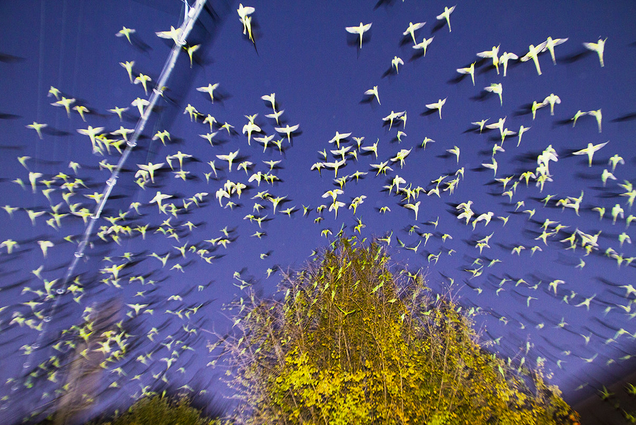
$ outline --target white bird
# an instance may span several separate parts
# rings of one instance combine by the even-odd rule
[[[337,178],[337,175],[339,168],[346,165],[346,160],[342,159],[337,161],[331,162],[326,162],[324,163],[325,167],[334,169],[335,174],[334,178]]]
[[[380,105],[381,105],[381,103],[379,97],[378,86],[373,86],[373,88],[365,91],[364,94],[368,96],[374,96]]]
[[[43,254],[44,259],[45,258],[47,257],[48,249],[49,248],[53,247],[55,245],[50,241],[42,240],[38,240],[37,242],[39,245]]]
[[[129,28],[128,28],[124,26],[124,27],[115,34],[118,37],[123,37],[125,36],[129,42],[130,43],[132,44],[130,37],[130,34],[134,33],[137,31],[135,29]]]
[[[280,116],[284,113],[284,110],[279,110],[281,111],[276,111],[270,114],[265,114],[265,117],[275,119],[275,120],[278,126],[280,124],[279,121]]]
[[[408,203],[402,206],[406,207],[405,208],[413,210],[415,214],[415,218],[416,222],[418,218],[419,207],[421,203],[421,201],[418,201],[418,202],[414,204]]]
[[[437,109],[438,110],[440,119],[442,118],[441,114],[442,110],[442,108],[446,102],[447,98],[442,99],[439,99],[438,102],[428,104],[424,105],[429,109],[433,110]]]
[[[133,79],[132,77],[133,71],[134,61],[126,61],[124,62],[119,62],[120,65],[125,68],[129,77],[130,83],[133,83]]]
[[[394,67],[396,71],[396,73],[400,73],[399,72],[398,66],[400,65],[404,65],[404,64],[403,60],[399,57],[395,55],[391,62],[393,68]]]
[[[390,158],[391,161],[394,162],[400,161],[400,166],[402,169],[405,160],[407,156],[411,153],[412,149],[413,148],[409,149],[402,149],[397,153],[395,157]]]
[[[67,98],[63,96],[62,95],[62,99],[55,102],[51,103],[51,105],[56,106],[64,106],[66,110],[68,118],[69,116],[70,118],[70,105],[75,102],[75,98]]]
[[[227,155],[216,155],[217,158],[223,160],[227,161],[229,165],[229,170],[231,173],[232,165],[234,160],[237,156],[240,150],[236,150],[236,151],[228,153]]]
[[[414,49],[422,49],[423,51],[423,56],[426,56],[427,49],[428,47],[432,42],[434,38],[435,37],[426,38],[424,37],[422,41],[422,42],[414,44],[412,47]]]
[[[479,126],[480,132],[481,133],[482,133],[484,126],[489,119],[482,119],[484,120],[473,122],[470,123],[477,126]]]
[[[596,152],[605,146],[609,141],[608,142],[597,144],[595,145],[589,142],[587,148],[582,149],[578,151],[571,153],[574,155],[587,155],[589,160],[589,165],[587,166],[591,167],[594,154]]]
[[[533,122],[535,119],[537,110],[547,105],[546,103],[542,102],[533,101],[531,108],[532,113],[533,117]]]
[[[445,19],[447,23],[449,28],[449,32],[451,32],[450,16],[453,11],[454,11],[456,6],[451,6],[453,7],[446,7],[444,8],[444,12],[436,17],[437,20],[440,20]]]
[[[287,135],[288,140],[291,144],[291,133],[298,130],[299,126],[299,124],[294,125],[290,127],[288,123],[285,127],[275,127],[275,129],[278,133],[282,133]]]
[[[490,124],[486,125],[486,128],[489,129],[493,130],[494,129],[499,129],[500,133],[503,133],[504,127],[505,122],[507,117],[503,117],[498,119],[497,123]]]
[[[239,7],[237,10],[239,17],[240,22],[243,24],[243,35],[248,34],[250,41],[254,42],[251,29],[251,16],[248,16],[255,12],[255,7],[246,7],[239,3]]]
[[[460,150],[460,148],[456,146],[455,146],[451,149],[450,149],[445,150],[451,154],[455,155],[457,159],[457,163],[459,162]]]
[[[498,166],[498,164],[495,158],[494,157],[491,159],[491,163],[482,163],[481,165],[486,168],[492,169],[494,171],[494,175],[495,177],[497,172]]]
[[[500,45],[497,46],[493,46],[491,50],[477,53],[478,58],[479,57],[486,58],[491,58],[493,63],[493,65],[496,69],[498,75],[499,73],[499,67],[498,69],[499,61],[499,56],[498,52],[499,52]]]
[[[140,169],[141,170],[147,172],[151,179],[152,183],[154,183],[154,172],[159,169],[165,164],[163,163],[154,164],[150,162],[146,164],[137,164],[137,165]]]
[[[270,93],[272,94],[261,96],[261,99],[267,102],[270,102],[270,104],[273,110],[276,111],[276,106],[275,93]]]
[[[469,74],[471,77],[471,79],[474,87],[475,83],[474,75],[475,73],[475,62],[473,62],[469,67],[461,68],[457,69],[456,71],[461,74],[465,75]]]
[[[181,34],[181,28],[177,28],[175,29],[172,25],[170,31],[164,31],[156,32],[156,35],[161,38],[166,39],[171,39],[178,45],[182,44],[184,43],[179,43],[179,38]]]
[[[502,146],[504,142],[506,137],[509,136],[513,136],[517,134],[517,132],[510,130],[507,128],[504,129],[500,131],[501,137],[501,144]]]
[[[595,117],[597,122],[599,133],[603,132],[602,131],[602,113],[601,109],[597,109],[599,110],[588,111],[587,114]]]
[[[344,133],[342,134],[337,131],[336,130],[336,135],[327,143],[336,143],[337,147],[340,148],[340,141],[344,139],[345,139],[351,135],[351,133]]]
[[[249,15],[255,12],[255,8],[254,7],[244,6],[241,4],[239,4],[239,9],[238,7],[237,12],[240,18],[243,19]]]
[[[411,22],[409,22],[409,25],[407,29],[403,33],[404,36],[410,34],[413,40],[413,44],[417,44],[414,32],[422,28],[427,23],[425,22],[421,22],[414,24]]]
[[[133,83],[136,84],[142,84],[145,93],[147,96],[147,83],[153,80],[149,76],[142,73],[141,73],[134,79]]]
[[[499,58],[499,62],[503,64],[504,68],[504,77],[506,76],[507,72],[507,68],[509,60],[516,60],[519,58],[516,54],[508,52],[504,52]]]
[[[489,86],[484,88],[486,91],[494,93],[498,95],[500,99],[500,103],[502,107],[503,104],[502,95],[503,88],[501,83],[493,83]]]
[[[538,75],[542,75],[538,58],[538,54],[545,50],[546,44],[545,40],[544,42],[535,47],[532,43],[529,47],[529,50],[527,54],[520,58],[521,62],[525,62],[532,59],[535,65]]]
[[[615,170],[617,165],[620,164],[625,164],[625,162],[624,158],[623,158],[617,154],[615,154],[610,158],[608,163],[612,165],[612,174]]]
[[[549,104],[550,106],[551,116],[555,115],[554,114],[554,105],[556,104],[560,104],[561,100],[558,96],[553,93],[552,93],[544,99],[543,103],[545,104]]]
[[[587,42],[583,43],[584,47],[592,51],[595,51],[598,55],[601,67],[604,67],[604,59],[603,61],[604,49],[605,43],[607,39],[602,39],[600,37],[597,43]]]
[[[520,145],[522,136],[525,132],[531,128],[532,127],[526,127],[522,125],[521,125],[519,130],[518,133],[518,142],[517,147]]]
[[[212,147],[213,145],[212,139],[215,137],[218,132],[213,132],[211,133],[201,134],[199,135],[200,137],[205,139],[209,142]]]
[[[365,146],[361,147],[361,150],[367,152],[373,152],[375,156],[376,160],[378,155],[377,147],[378,149],[379,138],[375,143],[370,146]]]
[[[363,24],[361,21],[359,25],[360,26],[356,26],[346,27],[346,31],[352,34],[358,34],[360,42],[359,47],[362,48],[363,36],[364,33],[368,31],[371,27],[373,23]]]
[[[40,139],[43,139],[41,129],[46,127],[49,125],[41,123],[40,123],[34,122],[31,124],[25,126],[28,128],[34,129],[37,133]]]
[[[90,138],[93,150],[93,152],[95,152],[99,151],[97,144],[101,147],[101,143],[97,141],[96,140],[96,136],[97,136],[105,129],[102,127],[97,127],[95,128],[89,125],[87,129],[77,129],[77,132],[83,135],[87,135]]]
[[[267,148],[269,142],[273,140],[274,136],[274,134],[273,134],[269,136],[258,137],[254,137],[254,140],[264,145],[264,149],[263,152],[265,152]]]
[[[214,98],[213,94],[215,89],[219,87],[219,83],[214,83],[216,84],[208,84],[208,86],[200,87],[196,88],[197,91],[202,92],[208,93],[210,97],[212,103],[214,103]]]
[[[549,51],[554,65],[556,65],[555,53],[554,52],[554,47],[564,43],[569,40],[567,39],[569,38],[559,38],[553,39],[552,37],[548,37],[545,43],[545,46],[544,51],[547,50]]]
[[[391,113],[387,116],[382,118],[383,121],[389,121],[390,123],[390,130],[391,128],[393,123],[393,119],[394,120],[402,116],[406,113],[406,111],[398,112],[391,111]]]
[[[586,112],[584,112],[580,110],[579,109],[571,120],[573,121],[573,127],[575,127],[576,123],[580,117],[589,114]]]
[[[248,145],[250,145],[250,141],[252,133],[255,132],[261,132],[261,128],[251,120],[246,124],[245,124],[242,130],[243,134],[247,133],[248,137]]]
[[[136,106],[137,107],[141,117],[145,116],[144,115],[144,107],[149,105],[150,103],[148,100],[137,97],[131,104],[132,106]]]
[[[473,229],[475,229],[477,223],[484,221],[486,226],[489,224],[494,214],[493,212],[485,212],[487,213],[483,213],[476,218],[475,219],[472,224],[473,224]]]

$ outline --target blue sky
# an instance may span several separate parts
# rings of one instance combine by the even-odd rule
[[[95,228],[112,225],[105,218],[129,212],[118,224],[150,227],[144,240],[137,231],[115,243],[109,235],[90,237],[92,243],[71,273],[85,288],[78,303],[70,293],[48,298],[24,289],[44,290],[44,279],[66,290],[64,278],[85,227],[81,218],[70,213],[70,203],[93,211],[97,203],[84,196],[103,191],[110,172],[99,167],[119,161],[118,151],[93,153],[89,139],[76,130],[104,126],[104,133],[135,126],[139,116],[130,102],[146,96],[140,84],[131,84],[120,62],[135,61],[133,78],[142,73],[157,81],[173,43],[154,34],[182,23],[183,2],[114,1],[107,4],[68,0],[61,2],[33,1],[0,5],[2,40],[0,119],[0,204],[18,208],[11,217],[1,210],[0,241],[18,241],[12,253],[0,248],[0,339],[5,366],[0,369],[0,394],[7,397],[4,406],[46,406],[55,383],[44,380],[28,390],[21,382],[26,359],[33,367],[53,354],[61,331],[73,325],[91,303],[118,297],[125,304],[145,304],[154,314],[122,314],[130,331],[131,356],[111,367],[122,367],[130,378],[105,373],[104,388],[116,381],[123,389],[104,391],[105,399],[122,401],[162,375],[173,385],[202,385],[225,394],[205,348],[213,330],[223,332],[231,325],[222,306],[242,294],[235,272],[261,294],[272,294],[284,270],[301,268],[313,251],[332,241],[322,231],[353,233],[358,219],[363,221],[362,238],[392,236],[389,251],[395,260],[423,273],[435,290],[458,297],[463,306],[482,308],[476,323],[485,340],[496,339],[495,349],[514,362],[545,360],[545,371],[572,402],[633,369],[634,337],[616,334],[621,329],[635,336],[633,294],[625,287],[633,282],[635,265],[615,259],[635,256],[632,243],[619,243],[619,235],[632,236],[634,225],[627,227],[629,182],[634,182],[635,44],[633,2],[565,4],[545,1],[514,4],[496,1],[458,3],[450,18],[452,31],[436,16],[452,5],[439,2],[391,1],[376,5],[368,2],[252,2],[255,45],[243,34],[236,3],[210,2],[214,17],[205,10],[187,42],[199,46],[191,68],[186,51],[181,53],[164,94],[124,168]],[[330,141],[336,133],[352,133],[343,144],[358,152],[355,137],[364,137],[363,148],[378,142],[378,158],[370,153],[349,154],[337,177],[367,172],[360,180],[349,178],[337,200],[345,203],[336,217],[323,193],[338,187],[333,170],[311,171],[313,163],[336,161]],[[510,61],[506,76],[476,54],[496,47],[521,57],[548,38],[569,38],[556,48],[556,66],[547,51],[538,55],[542,76],[531,62]],[[241,132],[252,114],[262,134],[280,139],[269,103],[260,97],[274,92],[282,126],[300,124],[290,141],[266,148]],[[524,171],[537,171],[537,158],[551,145],[558,155],[543,189],[519,179]],[[497,173],[481,164],[492,163],[493,145],[502,144],[499,129],[479,131],[473,123],[487,118],[490,125],[503,117],[509,131],[530,126],[521,139],[509,135],[496,155]],[[46,95],[52,85],[90,111],[84,118],[51,105],[57,99]],[[38,301],[35,311],[57,306],[42,332],[17,323],[15,316],[39,320],[27,304]],[[227,181],[247,185],[232,209],[214,197]],[[411,22],[427,22],[416,34],[417,41],[434,36],[425,56],[417,55],[410,37],[402,35]],[[138,164],[165,163],[143,190],[135,181]],[[398,176],[407,181],[400,186],[425,189],[415,201],[384,188]],[[87,183],[66,203],[60,172]],[[169,338],[181,340],[196,351],[180,348],[178,360],[168,371],[160,358],[170,359]],[[162,214],[152,200],[158,192],[172,194],[177,214]],[[250,175],[270,170],[265,161],[278,161],[275,184],[249,182]],[[166,157],[180,153],[193,155],[183,163],[185,182],[168,165]],[[562,103],[539,109],[533,121],[530,104],[542,101],[554,92]],[[373,23],[362,45],[344,27]],[[607,141],[591,162],[572,153]],[[597,54],[583,46],[607,38],[602,68]],[[615,154],[623,158],[604,186],[600,178]],[[458,219],[457,205],[472,200],[470,224]],[[253,198],[266,189],[273,197],[285,197],[274,214],[272,202]],[[383,119],[393,112],[406,111],[407,121],[388,126]],[[212,132],[202,119],[210,113],[215,119],[213,146],[200,136]],[[587,254],[580,236],[599,234],[598,245]],[[61,227],[47,225],[52,207],[60,203]],[[475,85],[456,71],[476,62]],[[594,117],[586,113],[572,126],[575,113],[602,110],[602,133]],[[232,171],[217,156],[240,150]],[[168,313],[201,305],[205,305],[187,319]],[[195,89],[218,83],[214,101]],[[136,29],[131,42],[115,35],[123,26]],[[503,87],[502,100],[483,89],[499,82]],[[164,129],[172,136],[165,146],[151,136]],[[371,165],[386,161],[393,171],[378,175]],[[442,116],[424,106],[445,98]],[[189,103],[202,114],[195,124],[184,110]],[[47,123],[42,140],[26,124]],[[464,171],[452,193],[444,190],[460,168]],[[402,167],[392,160],[402,149],[411,150]],[[134,359],[152,351],[154,363],[147,367]],[[545,220],[550,233],[559,224],[567,227],[541,241]],[[32,227],[26,209],[45,212]],[[144,336],[154,326],[163,329],[153,343]],[[108,108],[129,107],[121,122]],[[381,104],[363,93],[377,85]],[[28,357],[24,348],[37,340],[43,345]],[[492,234],[488,247],[480,253],[475,243]],[[396,74],[390,66],[395,55],[405,62]],[[228,230],[227,247],[208,242],[222,236]],[[367,196],[354,213],[349,204],[358,196]],[[267,216],[260,228],[245,215]],[[37,241],[52,241],[46,259]],[[117,281],[104,269],[122,265]],[[625,212],[612,223],[612,209],[618,204]],[[38,173],[35,193],[30,189],[29,172]],[[489,224],[473,220],[490,211],[493,217]],[[583,194],[578,212],[559,203],[573,204]],[[420,201],[418,215],[403,205]],[[178,240],[156,230],[173,228]],[[150,255],[169,256],[165,267]],[[43,180],[53,180],[48,201]],[[189,198],[205,192],[198,207]],[[432,181],[442,176],[437,197]],[[574,233],[575,249],[563,241]],[[29,272],[43,266],[41,280]],[[511,198],[502,194],[518,181]],[[178,252],[186,244],[200,252]],[[233,126],[232,134],[219,127],[225,122]],[[26,183],[26,189],[11,181],[18,177]],[[144,286],[136,276],[157,282]],[[70,160],[81,164],[75,176]],[[562,279],[556,291],[548,283]],[[26,156],[26,170],[16,158]],[[235,168],[246,160],[247,172]],[[607,210],[601,220],[595,207]],[[447,151],[459,147],[459,158]],[[214,160],[218,177],[207,162]],[[139,215],[130,205],[139,201]],[[190,335],[183,327],[199,329]]]

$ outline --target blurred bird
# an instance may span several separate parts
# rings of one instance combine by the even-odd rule
[[[594,154],[596,152],[605,146],[609,141],[608,142],[597,144],[595,145],[589,142],[587,148],[582,149],[578,151],[572,152],[573,155],[587,155],[589,160],[589,165],[587,166],[591,167]]]
[[[189,57],[190,63],[190,68],[192,68],[193,62],[193,54],[202,46],[198,44],[196,45],[192,45],[188,46],[188,45],[182,47],[186,50],[186,51]]]
[[[197,91],[202,92],[208,93],[210,97],[212,103],[214,103],[214,90],[219,87],[219,83],[211,84],[211,83],[207,85],[209,86],[200,87],[196,88]]]
[[[415,214],[415,218],[416,222],[418,218],[419,207],[421,203],[421,201],[419,201],[414,204],[408,203],[404,205],[405,208],[413,210]]]
[[[346,31],[352,34],[358,34],[359,36],[359,47],[361,50],[362,46],[363,38],[363,34],[368,31],[371,27],[373,23],[366,24],[362,24],[364,23],[360,22],[359,26],[355,26],[345,27]]]
[[[447,23],[449,30],[450,33],[451,31],[450,16],[453,11],[454,11],[456,6],[451,6],[453,7],[446,7],[444,8],[444,12],[441,14],[436,16],[436,20],[441,20],[445,19]]]
[[[150,103],[148,100],[137,97],[131,104],[132,106],[136,106],[137,107],[140,114],[140,117],[143,117],[145,112],[144,107],[149,105]]]
[[[365,91],[364,94],[368,96],[374,96],[378,102],[378,104],[381,104],[379,97],[378,88],[378,86],[373,86],[373,88]]]
[[[554,105],[556,104],[560,104],[561,100],[558,96],[553,93],[550,94],[550,95],[546,97],[543,101],[543,103],[547,105],[548,103],[550,106],[550,110],[551,116],[554,116]]]
[[[620,156],[617,153],[610,158],[608,163],[612,165],[612,173],[614,172],[618,164],[622,164],[623,165],[625,164],[625,160]]]
[[[548,37],[546,41],[545,42],[545,46],[543,51],[547,50],[549,51],[554,65],[556,65],[556,62],[554,49],[555,47],[568,41],[568,38],[559,38],[553,39],[552,37]]]
[[[243,35],[248,34],[249,39],[254,43],[254,40],[252,35],[251,22],[251,14],[255,12],[255,7],[246,7],[239,3],[239,7],[237,10],[239,17],[240,22],[243,24]]]
[[[106,111],[117,114],[120,120],[121,122],[122,120],[122,113],[128,110],[129,109],[128,107],[124,108],[118,107],[114,107],[116,108],[109,109]]]
[[[294,125],[289,127],[288,123],[285,127],[275,127],[275,131],[279,132],[277,133],[282,133],[287,135],[288,140],[291,144],[291,134],[299,129],[299,124]]]
[[[67,115],[70,119],[70,105],[75,102],[75,98],[67,98],[63,96],[62,95],[62,99],[55,102],[50,105],[57,106],[62,106],[66,109]]]
[[[421,49],[423,52],[423,56],[426,56],[428,46],[433,42],[434,37],[427,38],[425,36],[422,41],[422,42],[414,44],[412,47],[414,49]]]
[[[602,113],[601,109],[596,110],[588,111],[587,114],[595,117],[596,121],[597,121],[598,131],[600,134],[602,131]]]
[[[394,66],[396,73],[399,73],[399,65],[404,65],[404,64],[403,60],[399,57],[395,55],[391,62],[393,68]]]
[[[116,36],[119,37],[126,37],[130,44],[132,44],[130,37],[130,34],[132,34],[136,32],[135,29],[125,27],[124,25],[123,28],[116,33]]]
[[[176,45],[180,45],[183,43],[180,43],[179,38],[181,34],[181,28],[176,28],[175,30],[175,27],[171,26],[169,31],[162,31],[156,32],[156,34],[159,38],[168,39],[172,39]]]
[[[119,62],[120,65],[125,68],[129,77],[130,83],[133,83],[133,76],[132,78],[133,72],[133,67],[135,63],[134,61],[126,61],[124,62]]]
[[[58,100],[61,93],[59,89],[55,88],[54,86],[50,86],[50,88],[47,94],[47,97],[53,96]]]
[[[584,47],[588,49],[597,53],[598,55],[601,67],[604,67],[604,60],[603,60],[605,41],[606,43],[607,38],[603,39],[599,38],[598,42],[595,43],[591,42],[585,42],[583,43]]]
[[[27,129],[28,128],[34,129],[37,133],[40,139],[43,139],[41,129],[46,127],[49,125],[45,124],[38,123],[34,121],[32,124],[26,125]]]
[[[573,121],[573,127],[575,127],[576,123],[580,117],[586,115],[587,113],[588,112],[583,112],[580,110],[579,109],[572,119],[571,120]]]
[[[500,45],[497,46],[493,46],[491,50],[477,53],[478,58],[479,57],[486,58],[491,58],[493,66],[496,68],[497,74],[499,74],[499,54],[498,56]]]
[[[538,75],[542,75],[542,74],[538,58],[539,53],[545,50],[546,42],[543,42],[537,46],[531,45],[529,46],[529,50],[527,54],[520,58],[521,62],[525,62],[532,59],[535,65]]]
[[[164,164],[165,163],[160,163],[154,164],[150,162],[146,164],[137,164],[138,167],[142,170],[147,172],[150,177],[152,182],[154,183],[154,172],[160,169]]]
[[[517,60],[518,56],[513,53],[505,52],[499,57],[499,62],[503,64],[504,69],[503,76],[505,77],[507,74],[507,70],[508,62],[511,60]]]
[[[459,160],[460,152],[460,148],[456,146],[455,146],[451,149],[447,149],[446,151],[456,156],[457,162],[458,164]]]
[[[391,113],[385,117],[382,118],[383,121],[389,121],[390,125],[389,129],[393,128],[392,127],[393,121],[398,118],[405,114],[405,111],[399,112],[397,112],[391,111]]]
[[[470,75],[471,77],[472,83],[474,87],[475,85],[475,81],[474,77],[475,71],[475,62],[474,62],[468,67],[462,68],[458,68],[456,71],[461,74],[466,75]]]
[[[231,173],[233,160],[238,156],[239,150],[235,151],[225,155],[216,155],[217,158],[228,162],[229,166],[229,170]]]
[[[429,104],[425,104],[426,108],[433,110],[438,110],[440,119],[442,118],[442,108],[446,102],[447,98],[443,98],[445,99],[439,99],[438,102],[431,103]]]
[[[503,89],[501,83],[493,83],[489,86],[484,88],[486,91],[497,94],[500,100],[500,105],[502,106],[503,105],[502,94]]]
[[[89,136],[93,149],[93,153],[100,151],[99,147],[101,147],[101,143],[95,139],[104,129],[104,127],[93,127],[89,125],[87,129],[77,129],[77,132],[80,134]]]
[[[410,22],[408,27],[403,33],[404,36],[410,34],[413,40],[413,44],[417,44],[415,36],[415,31],[422,28],[427,23],[425,22],[421,22],[413,24],[414,23]]]

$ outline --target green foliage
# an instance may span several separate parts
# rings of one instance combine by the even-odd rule
[[[234,319],[237,335],[223,341],[229,363],[229,383],[240,395],[241,403],[231,419],[238,423],[324,423],[335,424],[392,423],[443,424],[542,424],[573,423],[575,416],[559,395],[558,389],[545,383],[540,372],[525,371],[524,376],[480,346],[470,318],[454,302],[441,297],[433,298],[421,275],[402,270],[391,270],[389,257],[379,245],[372,243],[368,246],[354,238],[338,241],[302,271],[286,278],[279,288],[279,299],[260,299],[252,293],[247,300],[242,298],[232,306],[238,310]]]
[[[174,400],[168,398],[155,395],[156,396],[140,398],[127,412],[109,421],[99,422],[102,425],[210,425],[217,422],[204,418],[199,410],[191,406],[189,400],[184,397],[180,397]]]

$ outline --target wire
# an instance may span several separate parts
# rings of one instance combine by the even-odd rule
[[[44,309],[43,327],[35,343],[31,346],[32,350],[23,365],[22,376],[15,380],[11,388],[11,394],[15,394],[20,387],[22,382],[26,377],[31,366],[34,354],[41,346],[48,329],[48,325],[59,304],[62,295],[67,292],[67,287],[77,264],[84,254],[94,227],[101,214],[125,163],[134,148],[147,123],[151,113],[158,101],[174,68],[179,54],[185,44],[186,39],[198,18],[206,0],[197,0],[192,7],[184,0],[185,5],[184,20],[180,27],[180,33],[164,65],[157,83],[152,93],[147,106],[135,127],[134,132],[127,145],[120,159],[103,189],[101,202],[97,205],[85,230],[82,239],[74,253],[74,257],[66,272],[63,280],[55,291],[58,295],[48,309]],[[0,411],[7,410],[9,401],[12,397],[8,396],[0,407]]]

